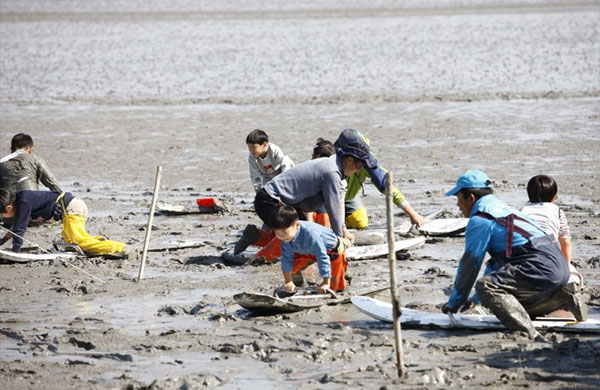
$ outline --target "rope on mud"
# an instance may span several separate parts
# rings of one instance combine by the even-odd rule
[[[57,257],[57,259],[67,265],[72,267],[77,270],[83,273],[104,284],[107,284],[107,282],[75,265],[71,263],[64,259]],[[41,246],[34,242],[23,237],[4,227],[0,225],[0,228],[18,238],[22,239],[23,241],[36,246],[41,250],[49,254],[54,254],[46,249],[41,248]]]

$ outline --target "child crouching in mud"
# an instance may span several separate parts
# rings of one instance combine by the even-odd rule
[[[100,255],[110,255],[114,257],[126,257],[125,244],[120,242],[107,240],[99,236],[90,236],[85,229],[85,222],[88,212],[86,204],[80,199],[75,197],[70,192],[24,191],[14,192],[0,187],[0,217],[5,218],[15,218],[11,231],[4,238],[12,237],[13,241],[12,252],[20,252],[23,242],[23,237],[30,219],[41,218],[45,220],[53,219],[57,221],[62,220],[62,236],[66,243],[78,245],[87,255],[95,256]]]
[[[347,261],[345,255],[345,247],[350,244],[337,235],[330,229],[312,222],[300,221],[296,209],[290,206],[285,205],[273,211],[271,215],[269,224],[277,238],[281,240],[281,267],[284,277],[284,290],[289,293],[293,293],[296,287],[293,280],[293,275],[297,274],[312,263],[317,262],[320,275],[323,279],[318,289],[318,293],[325,294],[328,290],[341,291],[346,288],[345,272],[347,267]]]

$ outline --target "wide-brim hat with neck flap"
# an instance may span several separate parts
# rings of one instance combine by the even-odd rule
[[[344,129],[334,144],[337,154],[343,157],[350,156],[362,160],[367,168],[372,169],[377,167],[377,161],[371,153],[367,138],[354,129]]]

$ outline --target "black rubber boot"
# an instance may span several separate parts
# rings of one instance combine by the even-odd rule
[[[588,316],[588,307],[585,301],[583,295],[579,291],[579,286],[575,283],[571,282],[566,285],[562,290],[565,296],[566,304],[568,309],[574,316],[577,321],[583,322],[587,320]]]
[[[242,252],[249,246],[261,238],[261,234],[259,230],[256,225],[248,224],[244,230],[241,238],[236,244],[234,248],[234,256]]]
[[[297,273],[292,275],[292,280],[295,286],[296,285],[298,287],[302,287],[304,284],[304,280],[301,272],[299,272]]]

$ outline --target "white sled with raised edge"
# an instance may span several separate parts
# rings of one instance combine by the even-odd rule
[[[387,256],[389,251],[387,242],[384,244],[362,246],[354,246],[347,249],[346,254],[347,259],[352,260],[363,260]],[[396,241],[394,244],[394,251],[414,249],[424,245],[426,239],[423,237],[417,237]]]
[[[24,253],[22,252],[18,253],[2,249],[0,249],[0,259],[13,262],[24,263],[39,261],[50,261],[60,259],[71,259],[76,257],[76,254],[66,253],[50,253],[40,254]]]
[[[425,223],[425,224],[417,229],[422,233],[429,236],[437,236],[456,235],[461,233],[465,231],[469,220],[469,218],[447,218],[445,219],[435,219]]]
[[[425,312],[406,308],[402,308],[402,312],[400,316],[401,325],[412,327],[426,327],[450,329],[469,329],[482,330],[505,329],[505,326],[493,315],[480,315],[454,314],[452,320],[447,314]],[[542,329],[560,332],[600,333],[600,319],[589,319],[584,322],[580,322],[563,318],[551,318],[546,317],[533,320],[533,325],[538,329]],[[377,320],[390,323],[393,321],[392,304],[368,297],[358,296],[351,297],[352,304],[361,312]]]

